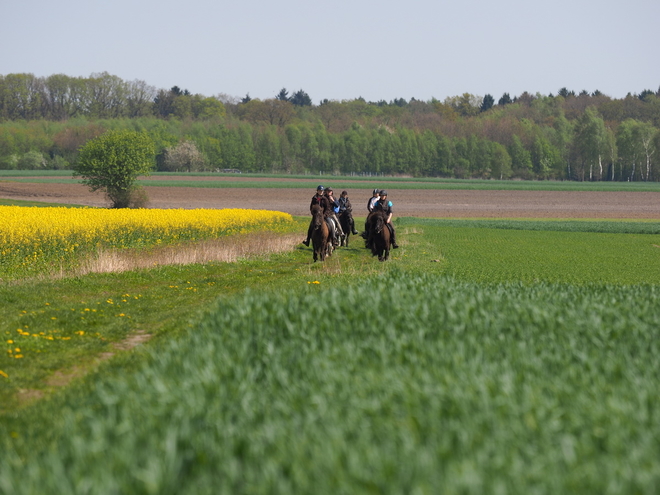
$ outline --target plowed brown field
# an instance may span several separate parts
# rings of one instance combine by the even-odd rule
[[[660,219],[660,193],[650,192],[598,192],[433,190],[389,189],[389,198],[394,204],[395,216],[435,217],[448,218],[581,218]],[[309,203],[315,189],[284,188],[269,189],[170,187],[145,186],[149,201],[148,208],[239,208],[277,210],[295,215],[309,215]],[[6,181],[0,183],[0,198],[95,206],[109,206],[102,192],[91,193],[86,186],[77,184],[37,183],[26,183]],[[366,215],[366,203],[371,194],[371,189],[357,188],[348,190],[357,217]]]

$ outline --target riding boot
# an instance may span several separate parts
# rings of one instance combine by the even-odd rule
[[[394,229],[391,225],[390,227],[391,237],[391,244],[394,249],[398,249],[399,247],[399,246],[396,242],[396,237]]]
[[[353,235],[358,235],[358,231],[355,228],[355,224],[353,218],[351,218],[350,221],[350,225],[351,231]]]
[[[307,246],[309,246],[313,230],[312,225],[310,224],[307,235],[306,239],[302,241],[303,244]]]

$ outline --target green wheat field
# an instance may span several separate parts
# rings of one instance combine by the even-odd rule
[[[383,264],[369,254],[358,238],[323,263],[312,263],[312,250],[301,245],[283,253],[250,257],[231,263],[214,262],[59,278],[4,279],[0,288],[0,345],[0,494],[138,494],[658,494],[660,488],[660,222],[523,220],[457,220],[398,218],[395,223],[401,247]],[[152,336],[147,342],[129,351],[113,347],[137,331]],[[288,231],[305,233],[308,218],[295,218]],[[65,387],[52,383],[56,374],[71,375]],[[100,358],[113,349],[112,359]]]

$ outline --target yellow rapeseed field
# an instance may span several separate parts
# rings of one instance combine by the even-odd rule
[[[107,209],[85,208],[0,206],[0,275],[19,269],[30,271],[43,269],[49,265],[61,264],[102,247],[118,249],[148,247],[182,241],[208,239],[260,229],[274,229],[293,220],[290,214],[264,210],[230,209],[197,209],[193,210],[173,209]]]

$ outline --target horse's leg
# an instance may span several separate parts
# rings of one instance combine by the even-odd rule
[[[383,232],[384,234],[384,245],[383,260],[381,261],[385,261],[388,259],[389,255],[391,240],[391,236],[389,235],[390,231],[388,230]]]

